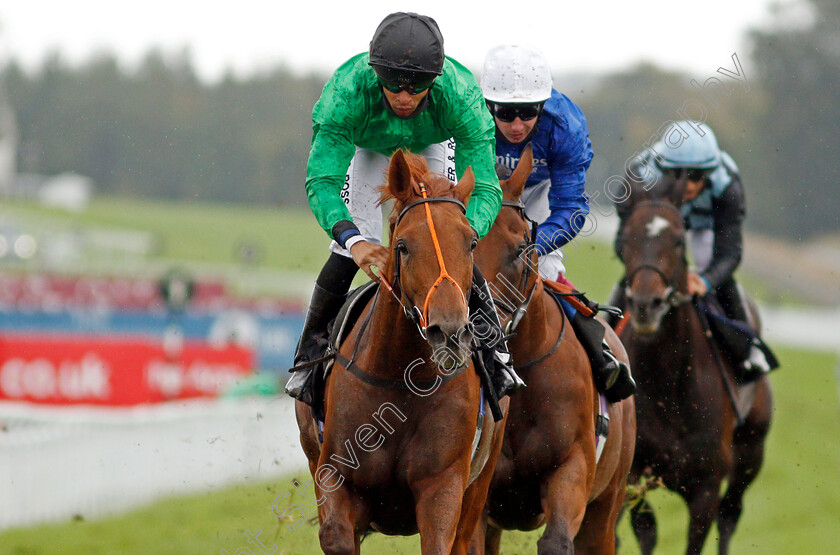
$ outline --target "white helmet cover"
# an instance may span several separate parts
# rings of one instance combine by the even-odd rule
[[[481,79],[481,89],[486,100],[501,103],[531,103],[544,102],[551,96],[552,86],[551,70],[544,56],[536,50],[526,47],[514,45],[505,45],[493,48],[487,54]]]

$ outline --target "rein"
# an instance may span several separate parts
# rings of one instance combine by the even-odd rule
[[[525,300],[517,306],[511,306],[506,301],[494,298],[494,303],[501,308],[511,314],[511,318],[505,328],[505,336],[511,335],[522,320],[526,314],[538,285],[542,280],[538,274],[527,296],[523,294],[532,273],[532,260],[527,260],[525,269],[522,273],[517,291]],[[561,306],[560,309],[562,326],[554,345],[544,354],[530,361],[514,368],[518,372],[536,365],[549,357],[559,348],[565,335],[567,319]],[[522,219],[531,223],[531,233],[528,243],[529,247],[535,244],[537,223],[526,216],[524,204],[520,201],[502,201],[502,206],[513,208],[518,211]],[[552,296],[559,305],[557,299]]]
[[[520,281],[517,287],[517,291],[525,300],[517,306],[513,306],[503,299],[494,299],[494,303],[512,315],[505,329],[505,335],[512,334],[525,315],[535,292],[540,279],[538,275],[526,296],[524,289],[531,277],[532,269],[531,260],[527,260],[525,265],[525,269],[520,277]],[[520,214],[521,218],[531,224],[531,233],[528,242],[528,247],[534,245],[535,241],[537,225],[535,221],[529,219],[525,213],[525,205],[520,201],[502,201],[502,207],[510,207],[515,209]]]
[[[663,281],[666,286],[666,289],[662,297],[665,302],[674,308],[692,301],[693,296],[688,294],[680,292],[675,284],[676,279],[669,279],[660,268],[652,264],[643,264],[636,267],[633,271],[628,274],[626,297],[632,298],[630,287],[635,277],[640,271],[645,270],[651,271],[657,274]]]
[[[398,225],[408,210],[418,205],[424,205],[434,247],[441,270],[437,279],[427,294],[422,313],[416,305],[410,308],[402,299],[403,291],[400,283],[399,254],[394,246],[394,258],[395,262],[394,281],[400,289],[399,295],[384,274],[380,274],[379,280],[401,306],[407,318],[416,325],[422,338],[427,340],[426,329],[429,300],[433,291],[445,280],[451,281],[461,294],[466,306],[466,299],[462,290],[446,270],[429,206],[433,202],[449,202],[457,204],[465,214],[466,206],[457,199],[446,197],[427,197],[425,184],[421,182],[419,186],[423,198],[404,207],[398,216],[396,225]],[[377,291],[373,304],[357,335],[352,353],[349,359],[340,354],[337,350],[324,358],[335,357],[335,360],[359,379],[373,386],[398,389],[409,389],[404,380],[395,380],[379,378],[369,375],[356,365],[355,361],[362,337],[369,324],[379,298],[379,291]],[[443,385],[461,373],[468,365],[464,365],[442,378],[438,376],[427,383],[422,381],[420,385],[433,385],[439,381]]]

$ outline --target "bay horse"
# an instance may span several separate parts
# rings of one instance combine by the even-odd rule
[[[664,195],[646,196],[642,190],[632,191],[620,239],[625,266],[628,321],[620,335],[630,357],[637,386],[636,401],[638,424],[636,451],[629,482],[657,476],[667,488],[682,496],[690,512],[687,553],[700,553],[713,521],[718,521],[720,554],[725,554],[742,510],[743,495],[761,468],[772,412],[772,394],[766,376],[738,391],[733,363],[719,352],[707,336],[701,314],[687,291],[686,233],[680,208],[686,179],[671,176]],[[656,521],[650,504],[642,498],[631,509],[631,523],[643,553],[652,553],[657,540]],[[738,392],[752,398],[751,407],[738,409]],[[726,494],[721,498],[722,481],[729,480]]]
[[[477,528],[471,553],[499,553],[502,530],[531,530],[547,525],[538,543],[538,553],[615,553],[614,529],[625,495],[626,480],[633,455],[635,436],[635,411],[632,397],[608,406],[609,428],[606,442],[595,435],[599,408],[607,405],[595,389],[590,362],[564,312],[544,288],[538,272],[531,227],[519,200],[532,165],[532,153],[529,146],[511,177],[503,183],[503,206],[488,235],[481,240],[475,252],[477,264],[497,292],[506,292],[505,297],[519,299],[501,313],[514,335],[508,344],[516,369],[528,387],[511,398],[502,450],[493,475],[482,525]],[[612,329],[606,326],[609,346],[622,361],[628,359]],[[602,442],[600,461],[596,463],[597,441]],[[497,308],[511,304],[497,297]]]
[[[396,200],[390,222],[391,251],[385,268],[381,269],[379,289],[341,345],[326,383],[324,398],[323,442],[312,408],[297,401],[296,415],[318,502],[319,538],[322,551],[331,554],[359,553],[362,537],[372,530],[391,535],[420,534],[422,554],[465,554],[483,507],[504,428],[504,420],[483,419],[484,406],[479,379],[470,356],[472,337],[467,304],[473,273],[473,250],[478,241],[464,214],[475,182],[470,168],[455,187],[443,176],[430,173],[425,158],[396,150],[390,162],[381,200]],[[506,411],[507,399],[499,402]]]

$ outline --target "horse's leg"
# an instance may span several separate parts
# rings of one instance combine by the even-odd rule
[[[421,554],[426,555],[438,554],[443,555],[449,555],[453,551],[465,490],[465,473],[450,470],[444,473],[436,475],[411,485],[415,500],[417,524],[421,538]]]
[[[482,511],[480,520],[473,533],[470,543],[468,553],[470,555],[484,555],[485,551],[484,547],[488,523],[488,514],[485,506]]]
[[[476,549],[475,553],[484,553],[483,545],[484,543],[483,536],[486,530],[488,515],[486,504],[490,486],[502,445],[506,419],[494,424],[493,437],[490,455],[473,483],[468,486],[463,499],[461,513],[456,536],[454,552],[459,553],[467,553],[468,547],[472,553],[474,548]],[[482,539],[478,545],[475,541],[476,534],[481,530]],[[503,403],[502,408],[507,413],[508,407]]]
[[[719,493],[722,479],[713,476],[689,492],[685,492],[683,496],[688,505],[690,515],[687,554],[700,554],[712,524],[717,517],[720,501]]]
[[[621,514],[626,493],[627,476],[631,460],[627,460],[616,468],[610,483],[600,496],[587,505],[584,520],[574,540],[576,553],[588,553],[611,554],[615,553],[617,548],[615,532],[618,520]]]
[[[772,411],[772,402],[769,385],[765,379],[757,382],[757,393],[753,407],[744,424],[735,430],[734,439],[735,464],[726,493],[719,507],[718,527],[720,532],[719,553],[725,555],[728,551],[728,546],[742,511],[742,503],[743,495],[751,483],[756,477],[763,463],[764,451],[764,443],[769,428]]]
[[[656,519],[651,505],[645,499],[641,499],[638,503],[631,508],[630,512],[632,529],[639,543],[640,549],[643,555],[647,555],[652,554],[658,540]]]
[[[468,555],[498,555],[498,543],[500,538],[501,530],[494,527],[489,523],[489,514],[486,505],[482,511],[480,520],[471,539]],[[495,540],[496,550],[492,549]]]
[[[493,526],[488,523],[488,526],[485,533],[485,555],[499,555],[500,551],[500,546],[503,529]]]
[[[362,520],[367,511],[361,500],[352,498],[345,487],[339,487],[338,489],[326,495],[326,499],[319,509],[319,515],[322,521],[319,532],[319,538],[321,547],[325,554],[346,555],[358,554],[362,529],[368,527],[362,525]]]
[[[586,510],[583,522],[578,533],[574,538],[575,554],[582,554],[591,553],[598,554],[612,554],[616,552],[615,537],[615,527],[623,499],[623,487],[621,492],[617,491],[617,484],[611,484],[599,497],[588,504]]]
[[[538,553],[543,554],[574,553],[573,540],[583,520],[591,481],[587,479],[588,470],[586,458],[577,447],[567,459],[541,486],[541,502],[546,522],[546,528],[538,543]]]

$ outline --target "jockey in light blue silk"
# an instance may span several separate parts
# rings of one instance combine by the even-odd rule
[[[739,169],[731,156],[720,148],[715,133],[707,123],[698,121],[674,121],[659,141],[643,151],[629,163],[628,172],[644,183],[646,188],[654,186],[669,172],[678,176],[685,172],[686,182],[682,210],[693,266],[688,276],[688,293],[702,297],[709,293],[715,296],[727,318],[749,325],[747,312],[742,295],[733,275],[741,261],[743,249],[742,228],[746,214],[745,196]],[[756,336],[748,356],[743,362],[745,382],[755,378],[775,367],[775,358],[764,343]],[[630,211],[625,203],[617,203],[616,208],[622,223],[616,241],[616,252],[621,257],[620,231]]]

